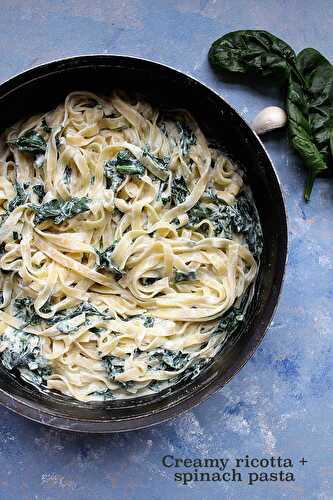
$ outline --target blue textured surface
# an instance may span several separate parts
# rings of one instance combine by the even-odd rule
[[[145,499],[308,499],[331,500],[333,496],[332,440],[333,374],[332,364],[333,232],[333,182],[328,180],[317,181],[310,205],[302,201],[304,178],[300,163],[290,150],[284,133],[277,133],[264,140],[274,160],[285,191],[289,213],[290,255],[284,290],[275,320],[259,350],[238,376],[221,391],[193,411],[168,423],[147,430],[110,436],[85,436],[53,430],[31,422],[0,408],[0,499],[7,499]],[[280,103],[279,96],[264,89],[248,89],[239,84],[221,82],[208,67],[207,52],[211,42],[226,31],[244,28],[262,28],[277,34],[287,41],[298,51],[307,46],[314,46],[333,61],[333,2],[329,0],[149,0],[92,0],[2,0],[0,20],[0,81],[31,66],[55,58],[83,53],[122,53],[146,57],[172,65],[198,78],[218,91],[249,120],[265,105]],[[296,482],[255,483],[252,487],[242,483],[197,483],[190,486],[178,486],[173,480],[173,471],[162,466],[161,459],[166,454],[182,457],[241,457],[247,453],[253,456],[279,455],[297,460],[303,456],[310,462],[303,466],[296,462]]]

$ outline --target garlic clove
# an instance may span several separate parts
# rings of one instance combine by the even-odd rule
[[[260,135],[272,130],[285,126],[287,122],[287,115],[285,111],[281,108],[276,106],[269,106],[260,111],[255,118],[252,123],[252,127],[255,132]]]

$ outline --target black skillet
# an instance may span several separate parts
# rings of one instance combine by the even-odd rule
[[[0,132],[27,114],[53,109],[71,90],[89,90],[107,94],[114,88],[124,88],[140,92],[159,107],[170,108],[185,108],[192,112],[206,136],[222,146],[227,155],[246,171],[247,181],[251,186],[259,213],[264,235],[264,247],[254,300],[237,340],[213,360],[207,369],[192,381],[180,383],[169,392],[130,400],[84,404],[65,397],[47,392],[40,392],[0,367],[0,403],[12,410],[31,419],[54,427],[76,431],[105,433],[138,429],[155,424],[176,416],[200,403],[226,384],[252,356],[262,339],[271,320],[278,301],[285,268],[287,253],[287,225],[285,208],[279,182],[271,160],[257,136],[234,109],[221,97],[203,84],[176,70],[154,62],[125,56],[103,55],[88,55],[56,61],[36,67],[10,79],[0,86]]]

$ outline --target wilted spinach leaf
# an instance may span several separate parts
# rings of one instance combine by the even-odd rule
[[[189,191],[186,184],[185,180],[183,176],[177,176],[172,180],[171,189],[171,200],[172,202],[175,206],[184,202],[189,195]]]
[[[143,316],[144,318],[144,327],[149,328],[153,327],[155,322],[155,318],[150,316]]]
[[[114,275],[115,279],[120,279],[123,275],[124,273],[116,266],[112,263],[112,254],[114,250],[115,246],[115,243],[109,247],[102,251],[98,250],[95,250],[96,252],[97,257],[96,261],[97,267],[99,269],[105,269],[110,272]]]
[[[46,194],[43,184],[38,184],[33,186],[32,185],[32,189],[34,193],[38,196],[38,202],[41,203]]]
[[[72,173],[72,169],[68,166],[66,166],[64,170],[63,179],[63,181],[66,187],[69,187],[71,181]]]
[[[46,220],[51,220],[55,224],[60,224],[76,215],[89,210],[89,204],[90,200],[86,197],[79,198],[75,197],[67,201],[60,200],[58,199],[54,199],[41,205],[30,204],[29,207],[35,211],[36,213],[34,220],[36,225]]]
[[[41,124],[41,128],[47,133],[51,133],[52,129],[47,123],[46,120],[45,116],[42,120]]]
[[[40,336],[32,335],[20,330],[13,329],[9,332],[6,332],[3,336],[3,342],[7,345],[6,349],[2,352],[1,357],[2,364],[9,370],[18,369],[22,377],[27,381],[40,385],[43,381],[51,372],[46,359],[41,354]]]
[[[34,306],[34,302],[32,298],[28,297],[22,297],[16,298],[13,302],[13,312],[15,317],[22,320],[25,327],[30,324],[35,325],[40,323],[44,319],[39,316],[35,310]],[[41,309],[41,311],[46,313],[50,311],[50,306],[48,301]]]
[[[113,318],[113,316],[104,312],[100,311],[97,307],[90,303],[85,302],[74,308],[69,309],[57,312],[55,314],[52,318],[48,319],[49,324],[56,324],[62,321],[71,319],[85,312],[86,317],[93,316],[97,316],[109,319]]]
[[[160,169],[166,170],[169,168],[170,158],[169,156],[165,156],[162,158],[160,158],[156,156],[151,153],[150,148],[148,144],[147,145],[146,143],[142,149],[143,156],[147,156],[148,157],[158,165]]]
[[[148,353],[149,359],[148,363],[150,368],[154,370],[168,370],[174,371],[179,370],[185,366],[189,359],[189,354],[183,353],[180,351],[175,351],[159,348],[155,350]]]
[[[110,380],[114,380],[115,376],[123,372],[124,368],[125,360],[121,358],[114,356],[105,356],[103,359],[103,363],[106,370],[107,374],[110,379]]]
[[[19,243],[22,239],[22,235],[17,232],[18,231],[13,231],[13,240],[17,243]]]
[[[127,150],[124,150],[119,152],[114,160],[110,160],[105,163],[104,168],[104,172],[106,179],[106,185],[107,189],[111,189],[116,191],[122,182],[125,175],[140,176],[144,174],[145,170],[144,166]]]
[[[195,271],[183,272],[176,270],[174,279],[175,283],[177,283],[187,281],[192,281],[197,279],[197,276]]]
[[[195,135],[191,129],[186,125],[183,123],[179,121],[176,122],[176,123],[178,131],[180,135],[180,148],[183,156],[187,156],[189,152],[189,150],[191,146],[196,144],[197,140]]]
[[[17,208],[19,206],[23,205],[26,201],[28,197],[28,195],[25,191],[25,185],[22,185],[16,181],[15,182],[16,195],[8,204],[8,211],[11,212]]]
[[[196,205],[188,212],[189,220],[189,224],[193,226],[199,224],[202,220],[206,219],[212,222],[214,226],[215,234],[223,238],[232,239],[233,233],[239,234],[243,234],[245,238],[250,250],[254,257],[259,258],[263,247],[263,237],[259,219],[253,203],[247,194],[243,191],[234,205],[221,204],[213,207],[204,207],[201,205]]]
[[[16,147],[21,151],[24,152],[32,153],[36,154],[41,153],[45,153],[46,149],[46,143],[42,136],[37,132],[33,129],[30,129],[23,134],[15,140],[8,140],[7,143]]]
[[[88,394],[91,396],[91,395],[95,396],[101,397],[102,400],[105,401],[110,401],[115,399],[115,397],[113,393],[110,389],[107,389],[99,391],[94,391]]]
[[[161,279],[160,277],[144,277],[146,278],[141,278],[141,282],[144,286],[148,286],[153,284],[157,281]]]

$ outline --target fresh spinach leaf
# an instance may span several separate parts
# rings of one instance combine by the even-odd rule
[[[7,143],[14,146],[19,150],[23,152],[34,153],[32,154],[45,153],[46,149],[47,146],[45,141],[41,135],[33,129],[30,129],[23,134],[15,140],[8,140]]]
[[[89,210],[89,204],[90,200],[86,197],[79,198],[75,197],[67,201],[60,200],[58,199],[54,199],[50,201],[40,205],[30,204],[29,207],[36,212],[34,219],[36,225],[47,220],[51,220],[55,224],[60,224],[76,215]]]
[[[268,32],[261,30],[241,30],[226,34],[214,42],[211,47],[208,54],[209,60],[213,67],[217,70],[248,74],[260,75],[273,78],[276,82],[283,83],[287,82],[291,73],[299,77],[298,71],[296,67],[296,55],[292,48],[282,40]]]
[[[304,49],[297,57],[297,65],[306,85],[302,85],[291,77],[289,83],[287,100],[289,137],[291,143],[301,157],[308,171],[308,175],[304,195],[305,199],[309,201],[315,177],[329,168],[327,164],[332,163],[332,154],[330,146],[333,132],[333,67],[320,53],[313,49]]]
[[[316,50],[311,48],[305,49],[296,56],[294,52],[288,44],[271,34],[261,30],[243,30],[227,34],[214,42],[209,51],[209,60],[215,69],[245,74],[250,73],[257,75],[272,77],[271,81],[285,89],[288,85],[287,99],[288,121],[288,129],[290,142],[302,159],[308,172],[304,195],[305,199],[309,200],[316,176],[328,170],[333,164],[333,66],[325,57]]]

